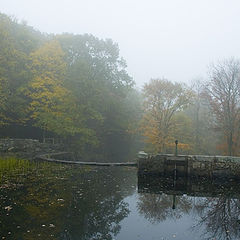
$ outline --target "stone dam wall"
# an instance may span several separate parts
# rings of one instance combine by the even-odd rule
[[[147,174],[163,176],[188,177],[203,177],[210,178],[219,177],[240,178],[240,157],[220,156],[200,156],[181,155],[177,156],[171,155],[162,155],[158,154],[160,155],[148,156],[138,159],[138,174]]]

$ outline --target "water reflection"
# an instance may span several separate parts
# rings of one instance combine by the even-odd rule
[[[221,196],[222,197],[210,199],[208,198],[198,202],[195,207],[196,211],[202,219],[194,227],[196,228],[202,225],[204,225],[206,229],[206,232],[202,234],[205,236],[209,236],[210,239],[240,239],[240,226],[239,222],[240,210],[240,201],[237,199],[231,199]]]
[[[181,179],[175,180],[165,178],[137,177],[136,169],[132,168],[100,167],[80,167],[48,163],[38,163],[16,160],[0,163],[0,239],[33,240],[37,239],[74,240],[115,240],[166,239],[190,240],[215,239],[240,239],[240,186],[234,181],[205,181]],[[138,189],[136,193],[137,180],[138,181]]]
[[[194,216],[196,220],[193,224],[191,228],[192,231],[197,231],[200,229],[204,229],[201,235],[202,239],[225,239],[240,239],[240,187],[238,183],[230,179],[218,180],[214,180],[181,179],[175,181],[172,179],[160,178],[145,176],[138,176],[138,191],[140,195],[138,203],[138,209],[141,214],[151,222],[154,223],[165,221],[167,219],[179,219],[184,215],[188,214]]]
[[[45,164],[34,164],[23,171],[11,171],[1,179],[0,186],[0,238],[5,239],[80,239],[104,239],[108,240],[112,239],[121,229],[120,222],[129,215],[128,205],[124,200],[125,197],[132,194],[135,190],[136,176],[132,170],[126,168],[120,171],[115,168],[86,168],[66,166],[55,164]]]

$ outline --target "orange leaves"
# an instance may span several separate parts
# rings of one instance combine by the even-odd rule
[[[177,146],[179,150],[186,151],[192,150],[191,149],[191,148],[190,144],[186,143],[178,143],[178,146]],[[176,146],[174,142],[170,142],[172,143],[168,143],[166,146],[170,149],[175,149],[175,145]]]
[[[144,104],[144,114],[141,123],[141,129],[143,134],[146,138],[146,142],[151,143],[154,147],[156,151],[161,152],[165,152],[167,148],[174,140],[174,131],[176,126],[173,120],[174,115],[188,105],[192,96],[192,92],[183,85],[178,83],[173,83],[165,79],[152,79],[149,84],[145,84],[143,91],[145,99]],[[188,146],[182,145],[186,148]]]

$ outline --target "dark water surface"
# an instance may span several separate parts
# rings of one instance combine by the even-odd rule
[[[72,166],[48,163],[36,163],[25,161],[9,160],[0,161],[0,239],[28,240],[41,239],[46,240],[50,239],[67,240],[90,240],[94,239],[109,240],[144,240],[148,239],[163,240],[176,239],[180,240],[225,239],[240,239],[240,185],[232,181],[215,182],[178,180],[138,177],[136,168],[118,167],[92,167]]]

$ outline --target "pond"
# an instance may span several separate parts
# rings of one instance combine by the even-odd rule
[[[240,239],[240,186],[233,181],[216,182],[180,180],[153,178],[137,176],[137,169],[128,167],[88,167],[65,165],[51,163],[12,159],[0,160],[0,239],[33,240],[37,239],[76,240],[88,240],[92,239],[111,240],[142,240],[146,239],[165,240],[176,239],[180,240],[225,239]]]

